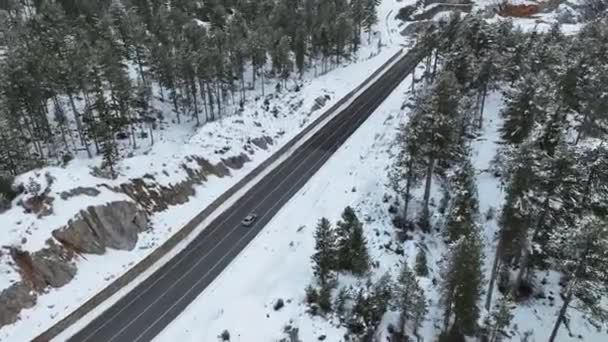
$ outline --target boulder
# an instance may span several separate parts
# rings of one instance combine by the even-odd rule
[[[24,282],[17,282],[0,292],[0,326],[8,325],[17,321],[21,310],[25,308],[32,308],[36,303],[36,295]]]
[[[78,196],[84,195],[92,197],[94,197],[100,194],[100,191],[95,188],[87,187],[78,187],[71,190],[60,193],[60,198],[63,200],[67,200],[73,197]]]
[[[105,247],[97,237],[91,228],[85,220],[81,218],[77,218],[68,222],[68,226],[60,229],[54,230],[52,233],[53,237],[67,247],[71,248],[80,253],[83,253],[100,255],[105,253]]]
[[[146,214],[142,211],[133,203],[125,201],[119,201],[100,206],[91,206],[80,212],[79,217],[70,221],[66,227],[53,231],[53,236],[65,246],[78,252],[94,254],[103,254],[106,248],[110,248],[122,250],[132,250],[136,245],[139,233],[146,229],[148,221]]]
[[[58,245],[51,240],[48,243],[48,247],[36,252],[31,255],[32,270],[36,276],[43,280],[43,284],[56,288],[64,286],[73,279],[77,271],[76,265],[72,261],[72,253],[68,250]]]
[[[258,147],[264,150],[268,149],[268,145],[272,145],[273,143],[273,141],[271,137],[267,136],[263,136],[261,137],[255,138],[251,140],[252,143]]]
[[[96,236],[105,247],[116,249],[129,251],[134,249],[138,239],[138,233],[146,229],[147,223],[147,217],[143,212],[139,211],[136,205],[130,202],[123,201],[113,202],[103,206],[88,207],[86,211],[81,212],[82,216]]]
[[[236,156],[230,157],[226,159],[222,159],[223,164],[228,167],[228,168],[237,170],[242,168],[245,163],[250,161],[249,157],[246,154],[242,153],[241,154]]]

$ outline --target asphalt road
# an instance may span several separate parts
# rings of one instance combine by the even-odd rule
[[[281,208],[310,178],[372,113],[413,69],[423,57],[415,48],[409,52],[379,79],[358,97],[344,110],[329,122],[280,165],[265,177],[232,206],[218,217],[194,240],[171,260],[70,339],[68,341],[131,342],[150,341],[169,324],[202,292],[263,228]],[[258,218],[254,225],[248,228],[241,226],[241,220],[251,212],[257,213]]]

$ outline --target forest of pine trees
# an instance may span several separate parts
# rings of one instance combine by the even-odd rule
[[[372,28],[378,21],[376,10],[380,0],[171,0],[11,0],[0,2],[0,152],[0,173],[14,175],[47,163],[65,163],[77,156],[84,157],[103,156],[103,168],[114,175],[114,165],[120,157],[117,147],[119,142],[132,148],[154,143],[154,135],[160,124],[187,122],[197,125],[223,117],[229,105],[242,106],[249,90],[256,89],[264,94],[267,79],[271,77],[284,88],[288,79],[311,69],[320,73],[351,58],[358,50],[362,42],[370,37]],[[159,111],[158,101],[173,110]]]
[[[556,307],[551,334],[542,337],[554,342],[560,329],[570,329],[568,311],[575,306],[593,326],[599,327],[607,321],[608,313],[604,300],[608,294],[608,192],[608,95],[608,20],[600,18],[587,24],[576,35],[564,35],[557,24],[546,32],[524,32],[507,20],[491,24],[476,16],[461,17],[455,13],[436,30],[427,32],[419,39],[433,48],[425,62],[425,72],[412,90],[411,102],[405,106],[409,120],[400,127],[396,142],[399,149],[389,175],[389,183],[398,196],[390,210],[399,237],[413,230],[440,240],[446,248],[437,265],[427,265],[426,244],[418,241],[416,254],[407,256],[401,273],[395,278],[388,274],[373,282],[332,292],[339,270],[353,270],[353,264],[343,265],[337,247],[341,245],[342,223],[326,237],[330,242],[333,235],[337,244],[321,244],[317,234],[317,256],[323,252],[322,246],[333,246],[332,258],[326,258],[333,282],[326,292],[326,315],[334,308],[355,341],[373,341],[373,334],[386,310],[400,312],[399,326],[393,328],[393,336],[399,341],[415,336],[428,310],[424,294],[416,279],[429,276],[429,267],[440,269],[435,279],[439,297],[435,305],[441,313],[441,323],[435,320],[436,335],[440,341],[461,341],[467,336],[494,342],[505,339],[512,318],[511,308],[543,291],[544,281],[535,274],[549,270],[558,271],[562,302]],[[501,94],[503,99],[498,153],[490,170],[476,170],[472,162],[471,143],[482,134],[486,99],[490,93]],[[501,208],[483,215],[479,212],[482,189],[477,189],[477,171],[491,173],[502,186],[505,197]],[[496,220],[498,228],[493,241],[484,241],[485,221]],[[445,195],[438,207],[430,198],[435,186]],[[351,213],[345,210],[342,222],[352,222]],[[317,272],[318,283],[323,287],[323,277]],[[492,260],[486,260],[485,252],[490,249]],[[408,265],[408,259],[414,261],[413,271]],[[350,310],[344,310],[344,302],[350,303]],[[414,189],[421,197],[413,199]],[[332,297],[338,302],[332,307]]]

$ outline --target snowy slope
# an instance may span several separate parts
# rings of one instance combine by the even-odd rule
[[[338,322],[309,315],[304,300],[304,288],[313,282],[313,277],[310,258],[314,251],[314,229],[319,218],[326,217],[335,224],[345,206],[352,205],[363,222],[372,260],[380,262],[372,277],[377,278],[388,271],[395,275],[404,258],[391,251],[396,247],[393,237],[394,229],[387,213],[388,205],[383,202],[384,195],[393,193],[388,184],[387,172],[397,151],[392,144],[399,124],[407,122],[407,110],[401,110],[401,104],[408,98],[409,78],[387,100],[288,204],[277,215],[264,230],[212,285],[193,302],[184,313],[157,337],[156,341],[217,341],[220,334],[225,330],[230,333],[230,341],[277,341],[286,336],[284,329],[288,326],[298,328],[300,341],[314,341],[324,337],[326,341],[343,341],[345,330]],[[496,219],[485,221],[484,214],[491,208],[499,210],[505,198],[499,180],[489,171],[491,163],[499,148],[498,128],[502,125],[499,113],[503,104],[501,94],[497,91],[487,97],[484,125],[479,137],[472,142],[472,161],[476,170],[485,250],[485,270],[489,271],[495,250],[495,235],[498,229]],[[553,272],[539,273],[536,278],[546,281],[544,288],[546,298],[534,298],[511,308],[514,318],[508,331],[512,341],[545,341],[550,334],[561,302],[557,273]],[[439,263],[446,249],[442,239],[431,236],[415,235],[412,240],[404,242],[405,261],[413,265],[418,245],[424,244],[428,250],[427,255],[430,277],[418,278],[430,303],[430,311],[420,331],[424,341],[435,341],[443,318],[437,289],[432,280],[440,280]],[[560,342],[588,341],[593,342],[608,341],[608,336],[589,324],[581,313],[572,308],[569,314],[569,329],[561,329],[556,340]],[[543,15],[543,22],[532,19],[517,19],[515,23],[525,29],[548,29],[555,19],[555,13]],[[388,323],[397,321],[397,313],[387,313],[378,334],[383,338]],[[434,185],[431,202],[439,203],[441,195]],[[273,307],[280,298],[286,302],[285,307],[276,312]],[[340,286],[361,281],[342,276]],[[421,199],[422,189],[414,191],[414,198]],[[578,30],[578,25],[566,26],[565,30]],[[502,295],[495,289],[493,303]],[[417,203],[413,203],[410,211],[417,212]]]
[[[392,144],[399,124],[407,121],[407,113],[400,109],[409,88],[409,80],[401,85],[291,201],[280,211],[264,230],[210,287],[204,292],[164,331],[157,337],[156,341],[215,341],[224,330],[228,330],[232,341],[276,341],[285,336],[283,332],[285,326],[298,327],[301,341],[314,341],[324,334],[327,341],[342,341],[345,330],[333,322],[309,315],[304,300],[304,287],[314,281],[310,259],[314,251],[314,229],[319,217],[327,217],[335,224],[345,206],[353,206],[363,221],[372,259],[379,262],[379,267],[373,271],[375,278],[389,271],[395,276],[404,258],[383,247],[392,242],[394,229],[387,213],[388,207],[381,199],[392,190],[388,187],[387,171],[396,150]],[[473,142],[473,162],[477,172],[481,214],[491,207],[500,208],[504,197],[498,180],[487,171],[498,147],[497,129],[501,122],[498,115],[502,102],[500,94],[494,93],[488,97],[483,134]],[[552,304],[547,300],[534,300],[527,304],[519,305],[513,312],[515,316],[510,330],[513,341],[519,341],[527,331],[532,331],[531,340],[542,341],[548,337],[561,301],[555,275],[549,273],[547,289],[556,299]],[[426,342],[437,338],[437,325],[442,323],[442,312],[438,305],[438,292],[431,280],[438,275],[438,263],[445,250],[443,241],[427,235],[423,241],[429,251],[427,255],[431,276],[419,280],[430,302],[431,310],[420,332]],[[566,328],[560,331],[557,341],[605,341],[607,336],[596,331],[573,309],[571,316],[571,327],[574,337],[569,337]],[[486,248],[487,271],[494,252],[494,235],[497,229],[496,221],[492,220],[483,223]],[[416,236],[403,245],[407,261],[413,266],[415,254],[423,236]],[[281,298],[287,304],[279,311],[274,311],[273,306]],[[390,312],[384,319],[384,326],[398,317]],[[357,283],[357,279],[339,279],[342,284]],[[440,195],[436,190],[432,196],[435,203],[439,203]],[[414,196],[420,198],[422,188],[418,189]],[[501,295],[496,290],[494,299]]]
[[[399,49],[397,45],[380,46],[375,38],[371,44],[362,48],[358,61],[350,65],[338,68],[322,76],[306,75],[301,90],[278,94],[270,103],[270,111],[264,111],[263,100],[249,102],[242,113],[206,124],[196,131],[184,125],[171,131],[161,131],[155,146],[145,146],[145,152],[123,160],[118,164],[119,176],[115,181],[95,177],[90,174],[91,167],[100,164],[99,159],[73,161],[66,168],[52,167],[32,171],[18,177],[17,181],[27,184],[34,178],[44,190],[49,174],[53,179],[49,195],[54,197],[53,214],[40,218],[32,214],[25,214],[22,207],[15,202],[12,209],[0,216],[0,227],[7,227],[0,236],[0,246],[14,246],[27,251],[33,252],[43,248],[52,231],[66,224],[68,220],[85,207],[128,198],[97,185],[104,184],[112,186],[152,173],[159,184],[174,184],[186,179],[187,175],[181,166],[188,156],[196,155],[204,157],[213,163],[219,162],[222,157],[247,153],[244,147],[248,139],[269,136],[275,141],[267,150],[255,148],[255,155],[248,155],[252,160],[239,170],[232,170],[232,177],[212,178],[196,188],[196,195],[187,203],[156,214],[151,218],[152,228],[139,236],[137,247],[131,252],[109,250],[104,256],[87,255],[78,260],[78,273],[70,283],[60,289],[52,289],[38,297],[37,306],[21,312],[21,320],[14,324],[0,329],[0,341],[25,341],[41,332],[92,296],[133,265],[145,257],[203,208],[254,168],[328,108],[365,79]],[[20,278],[6,252],[0,255],[0,292]],[[101,192],[97,197],[77,196],[63,201],[58,194],[78,186],[97,188]],[[310,112],[316,98],[327,94],[331,98],[321,110]],[[216,154],[220,149],[229,149],[226,155]]]
[[[366,222],[365,229],[370,236],[375,236],[375,230],[380,234],[370,249],[372,256],[382,262],[381,268],[386,269],[398,263],[398,255],[377,248],[390,240],[390,236],[384,235],[384,231],[391,232],[390,221],[386,219],[385,210],[380,204],[384,191],[385,176],[391,155],[390,148],[399,123],[405,119],[400,109],[410,80],[402,83],[377,110],[330,159],[320,171],[300,190],[226,270],[188,308],[182,315],[157,337],[156,341],[214,341],[226,328],[230,333],[232,341],[276,341],[282,337],[283,326],[290,324],[299,328],[301,341],[314,341],[321,335],[327,335],[327,341],[339,341],[344,332],[321,319],[309,317],[303,303],[304,287],[312,281],[310,260],[314,247],[313,233],[318,219],[325,216],[335,223],[345,206],[352,205],[362,217],[369,215],[374,222]],[[286,307],[277,312],[273,310],[273,305],[280,297],[286,302]]]

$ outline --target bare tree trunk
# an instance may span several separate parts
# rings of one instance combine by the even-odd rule
[[[214,121],[215,119],[214,106],[214,99],[212,90],[210,85],[209,82],[205,82],[206,86],[207,96],[209,100],[208,101],[209,109],[210,113],[211,121]]]
[[[557,320],[556,321],[549,339],[549,342],[554,342],[558,332],[559,328],[563,321],[568,308],[571,301],[573,297],[573,292],[571,288],[570,288],[565,298],[562,306],[559,311]]]
[[[438,65],[438,57],[439,49],[435,49],[433,65],[431,75],[431,80],[433,81],[435,78]]]
[[[424,195],[423,214],[427,219],[429,216],[429,204],[431,192],[432,181],[435,163],[435,159],[434,156],[430,156],[429,158],[427,170],[426,175],[425,188]]]
[[[207,102],[205,94],[204,82],[199,78],[198,79],[199,89],[199,93],[202,100],[202,102],[205,118],[205,122],[208,122],[209,120],[209,115],[207,106]]]
[[[576,138],[575,141],[575,145],[577,145],[584,136],[584,135],[583,131],[585,130],[585,126],[587,122],[589,115],[589,111],[585,111],[585,113],[582,120],[581,125]]]
[[[265,97],[265,93],[264,76],[264,66],[261,67],[261,72],[260,77],[262,89],[262,97]]]
[[[88,158],[92,158],[92,155],[89,146],[87,137],[85,136],[83,126],[80,117],[80,113],[77,111],[73,95],[71,92],[68,92],[68,96],[73,113],[76,124],[77,129],[80,139],[80,140],[86,151],[88,156]]]
[[[407,219],[409,206],[411,194],[411,186],[413,175],[411,158],[408,166],[408,170],[406,182],[406,187],[404,197],[404,202],[403,217],[406,221]]]
[[[171,96],[174,108],[175,114],[176,112],[177,123],[180,124],[181,122],[178,103],[177,98],[177,90],[172,88],[170,97]]]
[[[198,106],[198,102],[196,94],[197,94],[197,90],[196,85],[193,79],[189,80],[192,98],[194,108],[194,112],[196,123],[196,127],[200,127],[200,122]]]
[[[485,305],[485,309],[489,312],[491,306],[494,287],[495,282],[500,266],[500,243],[499,241],[496,251],[491,272],[491,276],[489,282],[488,288]]]

